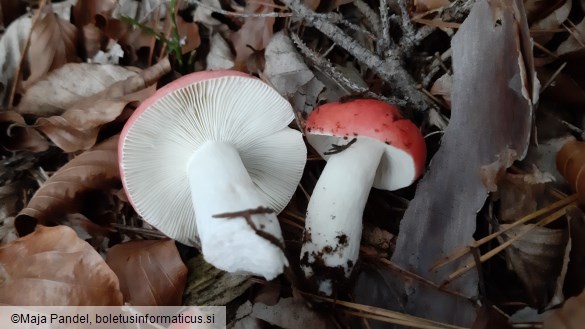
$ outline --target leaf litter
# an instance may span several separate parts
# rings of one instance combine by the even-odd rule
[[[581,104],[585,104],[582,39],[583,9],[571,1],[524,1],[526,14],[520,2],[474,0],[468,3],[437,1],[390,1],[387,9],[372,1],[303,1],[314,10],[299,14],[296,1],[285,1],[286,7],[271,1],[222,2],[216,1],[172,1],[178,10],[156,1],[104,1],[78,0],[18,10],[0,39],[0,94],[3,104],[0,113],[0,260],[2,274],[25,278],[18,265],[1,257],[35,241],[47,249],[79,248],[92,251],[90,266],[65,257],[60,260],[83,269],[85,285],[64,295],[44,296],[76,305],[84,294],[93,294],[90,283],[107,281],[110,289],[92,297],[96,304],[144,304],[227,305],[236,327],[324,328],[329,327],[386,328],[390,324],[421,328],[507,327],[508,317],[522,309],[548,312],[534,320],[558,327],[578,320],[584,282],[583,217],[572,191],[580,192],[580,153],[571,154],[578,160],[556,171],[555,157],[570,135],[583,141]],[[270,283],[250,276],[221,272],[206,263],[196,249],[174,243],[138,217],[120,190],[116,136],[135,107],[156,89],[184,74],[205,69],[235,68],[257,75],[276,89],[294,105],[298,128],[316,104],[366,95],[388,100],[402,87],[386,84],[389,72],[371,69],[376,56],[408,68],[420,85],[412,86],[429,97],[426,109],[406,108],[427,136],[430,164],[418,187],[394,192],[372,191],[364,216],[364,238],[353,293],[340,292],[335,301],[309,294],[298,273],[298,261],[306,203],[324,164],[318,156],[311,155],[297,194],[280,218],[292,271]],[[531,114],[538,95],[532,56],[544,90],[534,121]],[[23,256],[33,273],[46,265],[32,252]],[[76,236],[66,245],[54,236]],[[335,39],[337,25],[350,32]],[[530,48],[528,23],[536,48]],[[32,298],[8,303],[35,303]],[[17,289],[0,283],[0,289]]]

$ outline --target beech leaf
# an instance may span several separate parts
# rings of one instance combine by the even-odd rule
[[[138,69],[124,67],[116,65],[99,65],[83,63],[69,63],[45,76],[27,90],[18,106],[17,111],[24,114],[31,114],[39,116],[58,115],[62,113],[80,101],[80,99],[100,93],[115,83],[137,75],[139,71]]]
[[[77,28],[72,24],[58,17],[53,11],[51,6],[45,6],[43,10],[45,11],[44,16],[37,21],[32,28],[30,46],[28,54],[31,73],[27,80],[23,82],[23,87],[26,89],[41,78],[50,71],[58,68],[69,62],[77,62],[79,60],[76,54],[77,32]]]
[[[183,292],[187,277],[187,268],[183,263],[173,240],[138,240],[116,245],[108,251],[106,261],[119,278],[120,286],[125,302],[138,306],[168,306],[181,305]]]
[[[31,26],[31,18],[27,16],[24,16],[11,23],[4,32],[0,40],[0,105],[8,106],[8,95],[10,94],[15,73],[20,62],[21,50],[30,32]]]
[[[25,120],[19,113],[12,111],[0,112],[0,147],[4,148],[11,151],[20,150],[26,150],[34,152],[41,152],[47,150],[49,146],[47,140],[37,131],[33,128],[27,126]]]
[[[568,299],[564,304],[562,308],[553,312],[544,322],[543,329],[582,329],[585,322],[585,312],[582,310],[585,309],[585,291],[578,296]]]
[[[35,193],[25,208],[16,216],[15,225],[20,235],[31,233],[36,223],[45,225],[57,221],[65,215],[78,212],[81,206],[78,201],[83,192],[94,189],[104,189],[120,187],[120,176],[118,164],[117,149],[119,136],[116,135],[76,157],[62,167],[45,182]]]
[[[0,304],[23,306],[40,306],[44,305],[63,306],[109,306],[122,305],[122,294],[119,289],[118,279],[112,270],[108,267],[103,259],[90,245],[77,237],[76,233],[70,228],[65,226],[49,227],[39,226],[33,234],[20,238],[0,247],[0,295]]]
[[[566,246],[569,241],[569,232],[564,229],[551,229],[543,227],[534,226],[534,223],[513,228],[503,233],[499,240],[502,242],[508,241],[528,228],[532,228],[531,232],[514,241],[506,250],[506,256],[508,267],[516,273],[525,286],[530,299],[533,305],[538,308],[542,308],[548,304],[549,300],[553,297],[555,292],[557,279],[561,273]],[[505,224],[500,226],[502,230],[506,229],[509,225]]]

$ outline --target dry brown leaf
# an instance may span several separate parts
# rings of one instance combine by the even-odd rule
[[[582,311],[585,309],[585,291],[578,296],[568,299],[561,309],[554,311],[544,322],[543,329],[582,329],[585,322],[585,312]]]
[[[566,143],[557,154],[556,161],[556,165],[557,169],[561,174],[564,177],[579,196],[579,201],[581,204],[585,204],[585,175],[581,174],[585,168],[585,142],[573,140]]]
[[[21,51],[30,32],[31,26],[31,17],[23,16],[15,21],[7,27],[0,39],[0,106],[8,106],[8,100],[12,87],[15,74],[17,69],[20,64],[21,55]]]
[[[34,233],[0,247],[0,283],[0,304],[17,305],[22,306],[43,305],[96,306],[100,305],[107,306],[122,305],[123,301],[116,275],[106,264],[102,257],[86,242],[78,238],[75,232],[66,226],[48,227],[39,226]]]
[[[81,205],[77,202],[82,193],[94,189],[106,189],[120,187],[120,179],[117,152],[118,134],[103,142],[92,149],[79,155],[62,167],[45,182],[35,193],[27,205],[18,215],[15,222],[19,235],[31,233],[37,223],[44,225],[57,222],[67,214],[79,212]]]
[[[217,269],[205,261],[200,254],[187,262],[187,266],[189,271],[187,286],[184,292],[185,296],[184,301],[184,305],[225,305],[243,294],[252,284],[249,279],[248,275],[242,274],[230,273]]]
[[[53,11],[51,6],[45,6],[43,10],[45,11],[44,16],[35,23],[31,31],[31,39],[28,53],[28,57],[30,69],[30,76],[23,83],[23,87],[27,89],[46,74],[50,71],[58,68],[70,62],[75,62],[80,61],[76,54],[77,32],[77,28],[72,24],[58,17]]]
[[[198,25],[193,22],[188,22],[183,19],[179,14],[176,18],[177,23],[177,27],[179,36],[184,43],[181,48],[183,54],[189,53],[194,50],[198,48],[201,42]]]
[[[187,268],[183,263],[173,240],[139,240],[116,245],[109,250],[106,261],[119,278],[121,290],[124,296],[125,302],[138,306],[144,305],[167,306],[182,305],[182,297],[187,277]]]
[[[0,147],[10,151],[21,150],[25,150],[35,152],[41,152],[47,150],[49,146],[48,141],[37,131],[33,128],[27,126],[23,117],[19,113],[12,111],[0,111]]]
[[[104,15],[105,17],[109,17],[113,11],[116,4],[116,0],[78,0],[72,10],[71,14],[72,18],[71,19],[72,23],[79,28],[86,26],[87,24],[91,24],[95,23],[95,15]]]
[[[461,263],[451,264],[436,272],[428,272],[433,264],[453,251],[473,242],[473,235],[476,229],[477,211],[482,208],[489,193],[482,181],[479,169],[499,159],[504,160],[512,149],[519,158],[523,158],[527,151],[532,124],[533,95],[537,94],[529,32],[521,0],[476,1],[476,3],[452,40],[453,58],[453,75],[451,120],[443,136],[440,148],[431,161],[429,171],[418,184],[415,197],[410,203],[400,224],[400,231],[392,261],[399,266],[438,284],[444,281]],[[461,326],[470,326],[476,315],[467,299],[457,297],[409,280],[401,298],[405,298],[404,309],[407,313]],[[448,289],[468,297],[477,296],[478,278],[473,271],[449,284]],[[511,161],[497,161],[503,167]],[[479,91],[489,97],[476,97]],[[492,173],[499,172],[498,168],[493,168]],[[478,136],[491,136],[491,138],[478,138]]]
[[[142,71],[138,74],[116,82],[105,89],[81,99],[69,106],[68,110],[60,116],[55,116],[44,118],[39,118],[34,125],[59,147],[67,152],[71,152],[88,149],[94,145],[101,126],[114,120],[120,116],[128,103],[142,101],[154,92],[154,83],[162,76],[170,71],[170,64],[168,58]],[[68,92],[66,101],[72,95]],[[62,77],[62,79],[72,79],[69,77]],[[93,65],[97,68],[102,66]]]
[[[562,6],[567,2],[572,2],[569,0],[524,0],[525,10],[528,22],[531,25],[536,22],[543,19],[552,14],[556,10]]]
[[[543,173],[534,166],[532,173],[522,174],[516,174],[506,173],[503,180],[498,184],[498,199],[500,203],[500,209],[499,220],[503,223],[510,223],[547,205],[547,195],[545,192],[545,184],[553,181],[554,177],[547,173]]]
[[[266,47],[273,35],[274,17],[247,17],[240,29],[230,35],[230,40],[233,44],[236,53],[235,68],[239,70],[245,70],[248,57],[253,54],[253,50],[261,50]],[[245,7],[244,12],[249,13],[254,13],[258,14],[271,12],[275,9],[273,0],[261,0],[259,1],[249,1]]]
[[[565,252],[569,238],[569,232],[565,229],[550,229],[529,224],[523,225],[510,229],[503,233],[499,239],[502,243],[508,241],[526,229],[531,228],[531,232],[516,240],[506,250],[506,258],[509,269],[513,270],[524,284],[530,299],[532,306],[541,309],[548,304],[555,292],[557,280],[562,271]],[[505,224],[500,227],[503,231],[508,228],[509,224]]]
[[[415,11],[419,13],[438,9],[442,8],[446,8],[450,6],[450,4],[451,4],[449,0],[414,0]]]
[[[254,304],[252,308],[251,316],[255,318],[260,319],[278,327],[287,329],[306,328],[327,328],[327,323],[326,318],[314,311],[309,309],[302,301],[291,298],[287,298],[281,299],[277,304],[270,306],[259,303]]]
[[[59,115],[74,106],[83,99],[97,94],[109,88],[116,82],[125,80],[131,77],[137,76],[140,70],[135,68],[127,68],[116,65],[99,65],[84,63],[69,63],[58,69],[53,71],[41,79],[27,90],[17,108],[19,113],[41,116]]]
[[[225,69],[229,69],[233,68],[234,64],[234,57],[230,48],[228,44],[225,40],[221,35],[222,34],[215,32],[210,39],[210,50],[206,58],[206,69],[209,70]]]

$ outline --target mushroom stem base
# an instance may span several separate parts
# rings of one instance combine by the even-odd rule
[[[201,146],[189,160],[187,168],[198,233],[201,243],[202,253],[206,261],[218,268],[230,272],[241,272],[261,276],[269,280],[279,275],[288,264],[282,249],[283,240],[276,214],[270,209],[250,177],[235,147],[227,143],[211,141]]]
[[[331,295],[337,286],[343,284],[345,279],[349,277],[358,257],[361,238],[363,211],[376,174],[377,169],[385,149],[385,144],[366,137],[359,137],[355,143],[339,153],[331,155],[314,189],[308,206],[301,255],[301,266],[309,282],[325,295]]]

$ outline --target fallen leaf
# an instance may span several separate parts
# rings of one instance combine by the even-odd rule
[[[266,47],[265,54],[265,65],[264,74],[270,83],[279,93],[285,97],[291,96],[297,92],[300,87],[308,83],[315,76],[307,66],[301,56],[297,51],[291,39],[283,32],[278,32],[272,38]]]
[[[17,108],[18,113],[40,116],[60,115],[68,109],[80,102],[80,99],[95,95],[105,90],[110,87],[116,82],[125,80],[131,77],[137,76],[140,70],[133,68],[127,68],[116,65],[99,65],[83,63],[69,63],[58,69],[53,71],[33,85],[27,90]]]
[[[565,178],[572,188],[579,196],[579,201],[581,204],[585,204],[585,175],[580,175],[585,167],[585,142],[575,141],[577,140],[570,140],[559,151],[556,158],[556,167],[560,174]]]
[[[182,297],[187,277],[187,268],[183,263],[173,240],[138,240],[115,245],[107,253],[106,261],[119,278],[121,290],[124,296],[124,302],[137,306],[169,306],[182,305]]]
[[[323,316],[316,312],[311,310],[301,301],[291,297],[280,299],[278,303],[272,306],[270,306],[259,303],[254,304],[252,309],[251,316],[269,323],[275,326],[286,329],[309,328],[327,328],[327,322]]]
[[[585,17],[576,25],[574,31],[570,35],[564,42],[559,45],[555,53],[559,56],[579,51],[583,49],[583,45],[585,42]]]
[[[241,295],[252,285],[248,275],[234,274],[222,271],[214,267],[205,261],[201,255],[191,259],[187,264],[189,274],[186,287],[184,291],[184,305],[225,305]]]
[[[293,107],[301,112],[308,113],[314,108],[317,103],[318,98],[325,86],[313,73],[305,63],[303,59],[296,49],[291,39],[283,32],[277,32],[273,37],[267,46],[265,52],[265,62],[264,75],[273,87],[282,95],[286,97],[293,103]]]
[[[111,16],[116,4],[116,0],[78,0],[73,8],[71,13],[72,17],[71,22],[80,29],[89,24],[95,24],[95,15],[102,15],[107,17]]]
[[[540,4],[546,4],[550,6],[548,10],[542,11],[541,15],[550,12],[548,15],[541,18],[534,22],[533,24],[529,21],[531,29],[536,30],[550,30],[558,28],[566,21],[571,11],[572,5],[572,1],[564,0],[560,1],[540,1]],[[549,41],[553,38],[554,34],[546,34],[542,35],[535,35],[534,37],[536,42],[543,44]],[[550,10],[554,10],[551,13]]]
[[[531,228],[531,232],[514,241],[505,251],[508,268],[516,273],[520,279],[524,284],[532,306],[541,309],[545,307],[554,295],[556,286],[557,279],[560,275],[563,267],[563,261],[566,247],[569,241],[569,232],[565,229],[552,229],[544,227],[538,227],[533,224],[529,224],[512,228],[503,233],[498,239],[502,243],[511,239],[525,230]],[[509,226],[507,223],[500,226],[500,230],[506,230]]]
[[[526,155],[532,124],[532,113],[534,97],[538,91],[534,73],[529,33],[522,2],[502,0],[494,1],[478,0],[452,40],[454,76],[453,75],[451,120],[443,136],[440,148],[431,161],[429,171],[418,184],[415,195],[403,217],[392,262],[398,266],[440,285],[461,263],[450,264],[437,272],[428,272],[432,265],[456,249],[472,243],[476,225],[477,211],[482,208],[488,195],[480,174],[480,168],[504,157],[509,151],[514,151],[519,159]],[[403,283],[399,296],[404,299],[404,310],[408,313],[442,322],[469,327],[476,316],[475,311],[467,299],[478,295],[478,280],[475,270],[449,284],[447,288],[468,298],[459,298],[417,282]],[[469,262],[470,258],[466,257],[460,261]],[[477,136],[491,136],[491,138],[477,138]],[[487,97],[477,97],[478,92]]]
[[[176,18],[177,24],[177,28],[180,39],[182,43],[181,50],[183,54],[189,53],[198,48],[201,42],[198,25],[194,22],[188,22],[183,19],[179,14]]]
[[[585,245],[582,241],[585,236],[585,215],[581,209],[575,206],[567,207],[566,214],[569,223],[569,227],[571,242],[571,247],[569,255],[566,256],[569,260],[565,278],[562,283],[563,293],[566,298],[579,295],[585,289]]]
[[[250,47],[256,50],[262,50],[266,47],[273,35],[274,17],[247,17],[239,30],[231,34],[229,38],[233,45],[236,53],[235,68],[241,70],[246,68],[246,64],[247,58],[254,52]],[[275,9],[273,0],[258,0],[260,1],[247,2],[244,11],[246,13],[253,13],[258,14],[271,12]]]
[[[40,306],[45,305],[62,306],[107,306],[122,305],[123,301],[117,277],[101,257],[89,244],[78,238],[75,232],[66,226],[48,227],[39,226],[33,233],[0,247],[0,283],[0,303],[9,305],[28,306]]]
[[[572,2],[565,0],[524,0],[524,4],[527,20],[529,25],[539,21],[551,15],[556,10],[566,4],[566,2]]]
[[[26,89],[40,79],[47,73],[52,70],[56,69],[70,62],[79,62],[76,52],[77,34],[77,28],[72,24],[55,15],[51,6],[45,6],[43,16],[32,26],[30,45],[28,53],[28,58],[30,69],[30,76],[23,83],[23,87]]]
[[[544,322],[543,329],[582,329],[585,322],[585,312],[582,311],[585,307],[585,291],[578,296],[568,299],[564,304],[562,308],[553,312]]]
[[[550,174],[541,172],[536,166],[533,166],[533,172],[524,174],[516,174],[506,173],[504,177],[498,186],[497,198],[500,204],[499,209],[500,209],[498,219],[503,223],[511,223],[547,205],[549,201],[545,192],[545,188],[546,184],[553,181],[554,177]]]
[[[31,17],[24,16],[11,23],[5,31],[0,40],[0,106],[8,107],[8,95],[10,95],[13,83],[14,76],[20,63],[21,51],[30,32],[31,26]]]
[[[48,141],[37,131],[33,128],[27,126],[25,120],[19,113],[12,111],[4,111],[0,113],[0,147],[10,151],[23,150],[34,152],[41,152],[47,150],[49,146]]]
[[[234,56],[228,44],[221,35],[222,34],[216,32],[212,36],[210,42],[210,50],[206,58],[206,70],[230,69],[234,67]]]
[[[67,214],[79,212],[78,198],[86,191],[94,189],[104,189],[120,187],[120,175],[118,165],[117,150],[118,134],[76,157],[62,167],[45,182],[35,193],[27,205],[16,217],[15,226],[21,236],[32,232],[37,223],[43,225],[58,222],[60,218]]]
[[[170,71],[170,64],[167,58],[160,62],[142,71],[138,74],[113,83],[105,89],[86,97],[80,99],[69,107],[61,116],[54,116],[37,119],[34,126],[41,131],[59,147],[67,152],[71,152],[88,149],[94,145],[101,126],[114,120],[121,115],[127,104],[143,100],[154,92],[154,85],[159,78]]]
[[[449,107],[451,106],[451,99],[452,79],[452,75],[446,73],[443,75],[433,83],[433,85],[430,90],[430,93],[436,96],[439,96],[445,100]]]
[[[449,0],[414,0],[413,3],[416,9],[416,12],[420,13],[437,9],[449,7],[451,3],[450,2]]]

